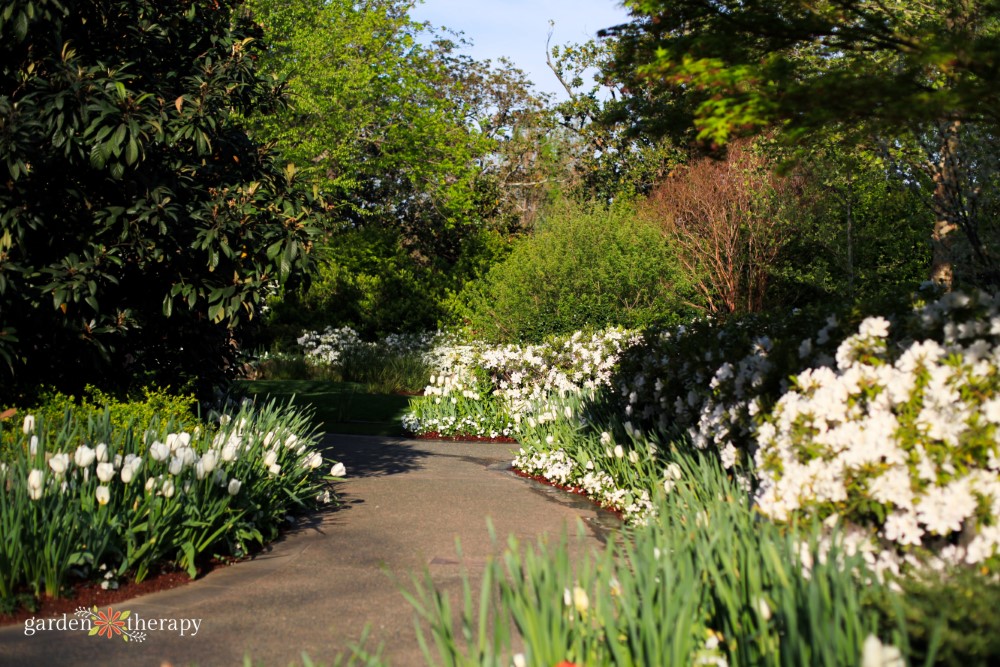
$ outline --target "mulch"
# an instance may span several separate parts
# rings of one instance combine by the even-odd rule
[[[80,581],[73,583],[59,598],[44,597],[36,601],[35,609],[21,608],[13,614],[0,614],[0,626],[12,625],[22,623],[29,618],[44,618],[61,617],[64,613],[72,616],[78,607],[107,607],[146,594],[175,588],[193,581],[185,571],[174,570],[151,574],[144,580],[138,583],[128,580],[120,582],[117,589],[102,589],[100,583],[92,581]],[[200,569],[197,576],[199,578],[216,567],[226,564],[217,561]]]

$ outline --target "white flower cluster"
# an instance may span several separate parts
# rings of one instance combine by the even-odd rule
[[[759,428],[756,460],[760,484],[756,502],[765,514],[782,521],[803,513],[824,517],[836,515],[879,540],[870,550],[879,567],[895,569],[913,547],[934,549],[943,562],[975,564],[998,555],[1000,538],[1000,346],[995,336],[1000,332],[1000,300],[986,295],[951,294],[917,312],[921,327],[944,330],[944,344],[931,339],[902,341],[903,345],[890,345],[890,321],[879,317],[869,318],[836,349],[836,368],[823,367],[802,371]],[[960,318],[971,304],[979,307],[970,320]]]
[[[588,461],[586,465],[580,466],[562,449],[543,451],[533,450],[529,451],[522,448],[513,461],[513,466],[524,473],[540,476],[552,483],[579,488],[589,497],[605,507],[620,511],[627,522],[633,524],[643,524],[653,515],[654,511],[649,492],[645,490],[634,492],[617,487],[612,477],[606,472],[596,469],[592,461]]]
[[[450,350],[451,336],[442,332],[408,333],[389,334],[379,341],[364,341],[354,329],[348,326],[337,328],[330,327],[321,332],[307,331],[296,340],[303,349],[306,357],[318,363],[334,365],[340,362],[344,354],[351,351],[366,349],[382,351],[388,355],[398,355],[419,354],[428,365],[439,368],[444,362],[443,358]]]
[[[638,334],[620,329],[610,329],[588,337],[579,332],[545,344],[520,346],[491,346],[484,344],[446,345],[435,348],[436,370],[425,390],[423,398],[411,403],[412,411],[403,422],[410,432],[460,434],[452,428],[469,426],[469,419],[474,420],[469,434],[498,433],[506,435],[515,431],[520,423],[534,414],[536,407],[555,395],[577,395],[609,383],[622,351],[637,344],[642,339]]]
[[[339,361],[344,350],[362,345],[363,341],[355,330],[350,327],[335,328],[331,327],[321,332],[305,332],[297,339],[297,343],[304,349],[306,357],[320,363],[329,364],[335,364]]]
[[[30,500],[39,500],[47,493],[75,493],[80,485],[96,479],[95,498],[101,506],[111,501],[111,486],[116,479],[125,485],[136,483],[144,486],[147,492],[170,498],[177,494],[186,494],[196,482],[207,480],[224,489],[232,496],[238,495],[243,482],[229,474],[236,462],[253,451],[255,464],[272,476],[282,475],[282,465],[293,465],[310,472],[324,464],[323,456],[311,448],[312,443],[287,430],[262,432],[246,419],[228,420],[224,414],[223,424],[205,450],[199,453],[195,446],[200,434],[198,429],[193,433],[170,433],[161,439],[153,432],[145,433],[145,454],[121,453],[112,454],[108,444],[100,443],[93,447],[80,443],[73,452],[44,452],[47,468],[30,468],[25,479]],[[24,433],[31,434],[34,429],[34,417],[30,415],[24,419]],[[37,436],[32,436],[33,455],[37,454],[39,443]],[[4,467],[0,472],[0,479],[10,474],[10,468]]]

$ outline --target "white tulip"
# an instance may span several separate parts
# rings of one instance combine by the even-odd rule
[[[29,453],[32,455],[36,455],[37,453],[39,441],[38,436],[32,435],[29,445]]]
[[[35,428],[35,417],[32,415],[26,415],[23,422],[23,433],[28,434],[33,432]]]
[[[180,446],[175,452],[175,456],[181,459],[183,463],[183,467],[188,467],[194,464],[198,460],[198,456],[196,452],[193,448],[186,446]]]
[[[115,476],[115,469],[113,463],[102,462],[97,464],[96,473],[98,478],[103,482],[107,483]]]
[[[241,486],[241,482],[237,479],[234,478],[229,481],[228,486],[228,492],[230,496],[235,496],[239,493]]]
[[[157,478],[151,477],[146,480],[145,486],[145,490],[148,492],[153,492],[156,488],[157,482]]]
[[[96,457],[99,462],[104,462],[108,460],[108,448],[107,444],[103,443],[98,443],[96,450]]]
[[[176,456],[172,456],[168,468],[170,474],[175,475],[179,475],[182,471],[184,467],[184,459],[180,457]]]
[[[135,473],[131,465],[126,465],[122,467],[120,473],[121,481],[126,484],[129,484],[132,480]]]
[[[624,456],[624,450],[622,446],[620,445],[616,445],[614,449],[614,454],[616,458],[623,458]]]
[[[96,454],[95,450],[86,445],[80,445],[76,450],[74,456],[74,461],[78,467],[85,468],[91,465],[96,458]]]
[[[900,651],[897,647],[890,645],[883,645],[876,635],[870,634],[866,639],[863,645],[863,650],[861,658],[861,663],[862,667],[905,667],[905,662],[903,659]]]
[[[346,469],[343,463],[338,462],[332,466],[330,472],[330,476],[335,477],[342,477],[346,476]]]
[[[275,463],[276,464],[272,464],[269,468],[269,473],[272,475],[276,476],[280,473],[281,467],[279,464]]]
[[[152,444],[149,449],[149,453],[152,458],[157,461],[164,461],[170,456],[170,448],[166,444],[157,441]]]
[[[205,474],[210,473],[215,469],[218,459],[218,453],[214,450],[208,450],[201,458],[200,462],[203,467]]]
[[[276,462],[277,458],[277,452],[273,450],[269,450],[265,455],[263,461],[265,467],[273,466]]]
[[[110,498],[110,491],[108,487],[103,485],[97,487],[95,494],[98,502],[101,506],[109,504]]]
[[[315,469],[321,466],[323,462],[322,455],[318,452],[314,452],[308,457],[304,463],[304,466],[311,469]]]
[[[53,455],[49,460],[48,464],[55,474],[62,475],[66,470],[69,464],[69,456],[67,452]]]
[[[42,487],[44,480],[44,471],[37,469],[32,469],[29,474],[27,480],[29,495],[32,500],[36,500],[40,498],[42,494]]]
[[[237,459],[237,449],[236,445],[231,443],[225,445],[222,450],[221,455],[223,461],[227,462],[231,462]]]
[[[168,478],[164,480],[161,488],[160,493],[167,498],[170,498],[174,495],[175,489],[174,481]]]

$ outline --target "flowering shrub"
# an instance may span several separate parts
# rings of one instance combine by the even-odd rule
[[[513,345],[493,346],[478,343],[444,346],[437,349],[436,371],[421,397],[411,401],[411,411],[404,421],[404,428],[416,434],[436,432],[442,435],[515,436],[521,426],[549,397],[575,395],[607,385],[622,351],[640,341],[639,335],[620,329],[610,329],[587,337],[581,331],[566,337],[557,337],[543,344],[522,346]]]
[[[940,563],[998,564],[1000,537],[1000,298],[981,293],[973,295],[953,294],[923,306],[896,324],[882,317],[868,318],[836,348],[836,367],[823,366],[801,372],[758,429],[757,465],[761,486],[757,501],[763,512],[780,521],[802,514],[825,518],[836,514],[879,541],[862,546],[879,567],[897,570],[907,555],[933,548]]]
[[[354,329],[348,326],[337,328],[330,327],[321,332],[307,331],[296,340],[303,349],[306,357],[316,362],[333,365],[341,362],[344,356],[359,349],[368,349],[377,348],[384,353],[396,355],[417,354],[425,357],[428,364],[435,364],[438,360],[437,348],[449,337],[441,332],[389,334],[379,341],[364,341]]]
[[[28,415],[13,433],[15,455],[0,467],[0,486],[5,494],[0,509],[0,600],[10,600],[25,585],[35,594],[57,595],[72,569],[91,576],[103,568],[141,580],[155,567],[172,562],[195,577],[197,561],[202,554],[244,555],[250,545],[272,539],[290,511],[310,508],[332,498],[323,488],[325,480],[344,473],[342,464],[329,469],[303,411],[272,403],[258,408],[247,404],[234,413],[218,415],[216,424],[181,432],[112,426],[107,412],[102,419],[81,419],[70,409],[60,421]]]

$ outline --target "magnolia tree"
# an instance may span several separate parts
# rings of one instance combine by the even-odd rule
[[[145,379],[178,385],[194,378],[217,380],[231,362],[243,327],[257,312],[264,289],[305,267],[310,240],[309,202],[294,186],[296,174],[250,137],[236,119],[256,111],[276,108],[282,101],[273,81],[260,76],[256,62],[265,49],[260,30],[235,2],[60,2],[56,0],[13,0],[0,15],[0,215],[0,358],[6,363],[0,396],[44,381],[73,391],[86,384],[109,385]]]

